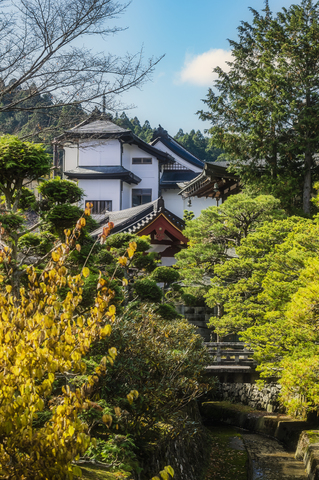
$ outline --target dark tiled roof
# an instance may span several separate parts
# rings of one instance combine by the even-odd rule
[[[237,174],[232,173],[227,171],[228,163],[226,162],[219,162],[213,163],[206,163],[203,171],[184,186],[179,193],[184,199],[192,196],[196,196],[200,197],[205,196],[217,196],[217,191],[219,196],[223,197],[225,191],[229,192],[230,190],[234,191],[234,186],[236,186],[238,192],[239,178]],[[217,182],[218,190],[215,190],[215,185]]]
[[[164,171],[160,181],[160,186],[163,188],[178,188],[177,184],[180,183],[188,182],[195,178],[198,174],[195,172],[183,170],[176,170],[174,171]]]
[[[168,148],[174,153],[181,158],[193,165],[201,168],[204,166],[204,162],[200,160],[188,151],[180,144],[174,139],[163,129],[159,128],[155,133],[152,142],[151,140],[151,145],[156,145],[156,143],[160,141]]]
[[[124,143],[137,145],[142,150],[158,159],[162,163],[170,163],[174,161],[174,158],[170,155],[143,141],[130,130],[123,129],[112,122],[103,114],[96,115],[93,115],[83,122],[54,139],[53,143],[62,144],[72,141],[77,141],[80,139],[92,139],[96,140],[111,139],[117,139]]]
[[[87,120],[67,131],[66,133],[89,134],[103,133],[112,134],[117,134],[131,131],[122,128],[107,119],[100,118],[94,121],[89,122]]]
[[[162,212],[170,221],[174,225],[180,230],[184,229],[185,224],[183,220],[165,208],[163,199],[160,198],[155,201],[139,206],[116,212],[110,212],[104,217],[100,227],[91,233],[91,236],[95,237],[101,234],[104,226],[109,222],[114,222],[114,227],[111,234],[122,232],[131,233],[137,233],[144,228],[150,223],[154,221]]]
[[[63,172],[67,177],[71,178],[82,179],[119,179],[124,181],[130,184],[136,184],[140,183],[141,179],[133,173],[121,166],[92,166],[82,167],[78,166],[73,170]]]

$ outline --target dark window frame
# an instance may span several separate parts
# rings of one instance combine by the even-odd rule
[[[151,165],[152,163],[152,157],[133,157],[132,160],[132,164],[135,165]]]
[[[132,189],[132,207],[143,205],[151,202],[152,200],[152,189]]]
[[[91,211],[92,214],[102,214],[106,212],[107,211],[112,211],[112,200],[86,200],[85,203],[92,203],[93,205],[93,207]]]

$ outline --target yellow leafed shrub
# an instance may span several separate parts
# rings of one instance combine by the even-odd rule
[[[51,398],[53,383],[58,375],[74,372],[82,373],[86,370],[82,358],[88,351],[93,341],[111,333],[109,305],[113,292],[106,288],[99,289],[94,305],[89,312],[77,316],[76,309],[80,303],[83,283],[83,275],[70,276],[64,264],[64,254],[59,255],[52,255],[52,260],[41,275],[37,275],[31,266],[28,271],[28,287],[20,289],[19,296],[14,296],[10,288],[1,288],[0,294],[0,479],[25,480],[72,478],[79,473],[79,468],[71,463],[78,455],[82,455],[88,447],[90,440],[86,430],[86,425],[78,418],[78,414],[88,405],[86,400],[94,383],[99,380],[97,376],[88,377],[88,382],[81,387],[71,391],[68,385],[62,388],[62,395]],[[52,415],[42,427],[33,426],[39,414],[49,407]],[[58,288],[68,285],[68,293],[63,301],[58,297]],[[105,373],[105,361],[98,368],[100,375]]]

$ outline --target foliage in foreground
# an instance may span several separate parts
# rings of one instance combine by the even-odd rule
[[[125,310],[121,316],[117,316],[112,326],[112,334],[111,341],[105,339],[95,343],[90,352],[90,364],[94,369],[99,364],[102,354],[114,345],[119,354],[116,361],[108,370],[108,375],[96,385],[94,392],[107,401],[108,404],[119,407],[118,414],[113,420],[118,426],[117,432],[134,435],[136,444],[141,445],[154,436],[156,429],[163,430],[159,422],[176,423],[176,434],[178,430],[178,422],[185,406],[202,394],[208,386],[202,376],[204,366],[208,364],[209,358],[200,336],[195,334],[195,328],[184,319],[172,321],[162,319],[153,312],[152,306],[145,305],[138,308],[133,303]],[[130,403],[126,397],[126,391],[138,391],[139,395],[134,403]],[[140,436],[135,437],[138,431]],[[97,425],[98,431],[101,427]]]
[[[91,406],[90,398],[93,387],[107,371],[107,365],[113,363],[117,353],[116,347],[110,347],[104,354],[95,368],[89,372],[82,384],[70,389],[70,377],[79,374],[85,375],[87,366],[83,359],[88,353],[92,343],[103,338],[111,333],[111,323],[115,317],[116,308],[111,302],[116,293],[100,278],[95,291],[95,299],[92,307],[81,312],[78,308],[82,300],[84,280],[89,274],[89,269],[84,266],[80,274],[70,275],[65,265],[71,250],[78,247],[77,242],[84,222],[78,221],[74,230],[65,232],[65,242],[57,246],[52,252],[52,259],[38,275],[33,266],[27,268],[27,284],[15,295],[12,285],[3,285],[4,277],[0,276],[1,287],[0,292],[0,377],[1,381],[0,430],[0,478],[34,480],[45,478],[52,480],[70,478],[81,473],[79,467],[71,463],[84,454],[90,443],[88,424],[79,417]],[[8,275],[12,274],[11,264],[12,260],[10,247],[6,247],[1,251],[0,260],[4,265]],[[113,418],[106,411],[100,420],[109,426]],[[131,243],[124,256],[133,257],[136,245]],[[111,225],[103,233],[104,239],[111,230]],[[136,393],[128,393],[130,399],[134,400]],[[66,294],[61,298],[60,291],[66,288]],[[88,207],[85,214],[91,214]]]
[[[95,307],[85,314],[77,317],[74,312],[81,299],[83,276],[87,275],[86,271],[74,277],[68,275],[68,271],[63,264],[66,251],[65,245],[49,264],[45,271],[39,277],[31,266],[28,271],[28,287],[20,289],[19,297],[12,295],[10,286],[0,293],[1,311],[0,326],[1,330],[0,345],[1,382],[0,431],[1,438],[0,453],[0,478],[24,479],[57,478],[73,478],[73,474],[78,474],[79,468],[71,464],[72,460],[86,451],[90,441],[86,427],[77,414],[88,407],[87,398],[92,387],[106,371],[106,357],[102,360],[96,371],[89,376],[85,385],[72,391],[67,384],[54,400],[50,399],[55,379],[60,375],[68,376],[68,372],[85,372],[86,367],[82,356],[87,354],[93,341],[111,333],[110,323],[114,314],[114,309],[108,309],[109,302],[113,295],[111,291],[101,289],[97,294]],[[52,416],[40,427],[35,427],[34,423],[42,411],[49,406]],[[68,293],[64,301],[59,300],[58,289],[65,285],[68,285]]]
[[[142,308],[139,303],[130,306],[123,317],[115,317],[116,293],[108,280],[99,275],[96,296],[92,306],[85,309],[81,308],[84,283],[91,273],[85,265],[77,275],[71,275],[66,266],[71,250],[79,251],[77,241],[82,227],[80,221],[72,232],[66,231],[66,242],[55,247],[50,263],[38,273],[31,267],[27,268],[27,284],[19,289],[19,296],[14,295],[11,285],[2,285],[0,296],[1,316],[0,320],[1,416],[0,478],[35,480],[42,478],[57,480],[80,475],[80,468],[72,462],[85,454],[94,456],[109,455],[112,467],[124,466],[139,472],[135,446],[140,449],[154,439],[161,428],[160,423],[165,419],[170,422],[170,431],[175,425],[177,434],[182,409],[206,387],[201,384],[201,371],[205,361],[205,355],[199,338],[185,322],[166,322],[155,315],[149,307]],[[138,246],[135,242],[130,242],[128,248],[121,249],[121,256],[116,252],[112,265],[117,258],[117,268],[125,270]],[[111,453],[114,434],[128,442],[130,433],[133,439],[119,465],[116,452]],[[0,257],[8,274],[11,262],[10,250],[7,246]],[[168,467],[160,472],[160,477],[165,480],[172,471]],[[104,342],[114,325],[114,342]],[[101,236],[106,237],[110,230],[110,225]],[[114,362],[119,350],[121,362]],[[123,282],[123,288],[129,290],[128,281]],[[123,301],[124,294],[116,302]],[[94,437],[100,441],[94,445]]]

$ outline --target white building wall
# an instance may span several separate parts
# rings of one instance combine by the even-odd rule
[[[203,209],[205,209],[211,206],[217,205],[216,200],[211,198],[203,198],[191,197],[191,206],[188,206],[189,199],[183,199],[181,195],[178,195],[179,189],[169,189],[165,190],[162,190],[162,196],[165,203],[165,207],[173,213],[183,219],[184,210],[192,211],[197,218]]]
[[[123,167],[132,172],[140,178],[141,178],[141,182],[137,185],[129,185],[130,193],[127,192],[127,186],[125,194],[123,195],[123,208],[128,208],[132,207],[132,195],[131,191],[135,188],[140,189],[152,189],[152,201],[157,199],[159,195],[159,167],[157,158],[152,156],[134,145],[127,145],[125,144],[123,149],[122,162]],[[143,164],[137,165],[132,163],[132,158],[152,158],[152,164]],[[128,207],[124,207],[124,195],[125,195],[125,205],[127,201],[127,194],[130,198]]]
[[[87,201],[100,200],[112,200],[112,210],[117,211],[121,209],[120,204],[121,182],[120,180],[114,180],[100,179],[90,180],[80,179],[78,183],[79,187],[84,190],[86,196],[84,198],[83,207]]]
[[[121,145],[119,141],[115,139],[116,140],[96,140],[88,142],[81,142],[79,150],[79,166],[96,166],[121,165]]]
[[[124,182],[123,181],[122,200],[122,210],[129,208],[131,208],[132,198],[131,188],[133,188],[130,185]]]
[[[75,169],[78,165],[78,156],[79,152],[78,145],[74,144],[75,145],[65,146],[64,149],[64,163],[63,170],[66,171]]]
[[[123,144],[122,161],[122,166],[128,170],[130,170],[131,166],[131,152],[132,148],[131,146],[127,144]],[[139,157],[140,156],[142,156],[142,151],[138,149],[140,153]]]
[[[159,141],[153,146],[156,148],[164,152],[166,152],[173,156],[177,162],[192,171],[195,172],[201,173],[202,171],[202,167],[198,167],[193,165],[180,157],[177,155],[160,141]]]
[[[159,195],[159,163],[157,159],[148,154],[137,146],[124,144],[122,155],[121,153],[121,143],[117,140],[95,140],[81,143],[80,148],[75,145],[65,147],[65,170],[72,170],[79,166],[88,166],[121,165],[121,154],[123,167],[131,171],[139,177],[141,181],[138,185],[123,183],[122,192],[121,191],[121,180],[108,180],[104,179],[98,180],[79,180],[79,187],[84,189],[86,196],[84,202],[88,200],[112,200],[112,210],[115,211],[132,207],[132,189],[136,188],[141,189],[152,189],[152,201],[156,200]],[[200,214],[202,210],[212,205],[216,205],[216,200],[209,198],[191,198],[192,205],[188,207],[188,199],[184,200],[182,196],[178,195],[179,189],[163,189],[162,193],[165,203],[166,208],[176,215],[182,218],[184,210],[193,211],[196,217]],[[131,159],[135,157],[152,157],[152,164],[133,165]],[[176,161],[195,172],[201,173],[202,169],[194,166],[174,154]],[[172,152],[164,145],[158,141],[155,147],[172,155]]]

